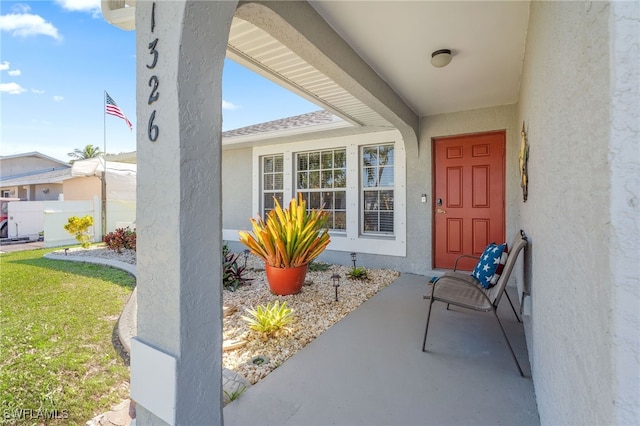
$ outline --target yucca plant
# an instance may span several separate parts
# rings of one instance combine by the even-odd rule
[[[258,305],[256,309],[245,309],[252,317],[242,316],[243,320],[247,322],[250,329],[270,335],[283,328],[293,321],[293,311],[287,307],[287,302],[285,301],[280,305],[278,300],[276,300],[273,305],[269,302],[266,306]]]
[[[329,213],[321,209],[313,209],[307,210],[305,201],[300,194],[298,200],[292,199],[289,204],[289,208],[283,209],[275,198],[275,209],[269,212],[264,220],[260,217],[250,219],[252,224],[253,232],[239,231],[240,241],[247,246],[252,253],[262,258],[267,265],[278,268],[293,268],[306,265],[318,256],[326,248],[330,241],[330,237],[326,225]]]

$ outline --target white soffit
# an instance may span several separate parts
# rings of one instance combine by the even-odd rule
[[[319,71],[307,63],[281,43],[263,30],[246,21],[235,17],[232,22],[227,51],[227,57],[284,87],[355,125],[362,126],[393,127],[390,123]]]

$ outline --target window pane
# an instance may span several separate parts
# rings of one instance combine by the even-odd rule
[[[270,210],[272,210],[275,206],[272,193],[265,193],[264,196],[263,204],[264,204],[265,213]]]
[[[313,189],[317,189],[320,188],[320,172],[318,171],[313,171],[309,172],[309,188]]]
[[[378,154],[378,165],[380,166],[389,165],[393,165],[393,145],[387,145],[379,147]]]
[[[334,214],[334,220],[333,229],[340,230],[345,230],[346,228],[346,213],[344,212],[336,211]]]
[[[272,174],[268,174],[264,176],[264,189],[267,190],[272,190],[274,189],[273,180],[273,176]]]
[[[298,193],[302,195],[303,202],[304,200],[307,206],[309,205],[309,193],[307,192],[300,192]]]
[[[333,151],[324,151],[321,153],[321,157],[322,169],[329,169],[333,168]]]
[[[346,210],[346,192],[344,191],[336,191],[334,197],[334,201],[335,209],[342,210]]]
[[[380,209],[383,210],[394,210],[394,198],[393,200],[394,195],[394,191],[381,191],[380,194]]]
[[[378,217],[377,213],[365,213],[364,216],[364,232],[378,232]]]
[[[338,169],[341,168],[346,168],[346,150],[337,150],[335,151],[334,152],[334,168]]]
[[[283,202],[283,193],[279,192],[277,193],[273,193],[272,196],[273,196],[277,199],[281,206],[282,206]]]
[[[266,157],[262,160],[264,160],[264,167],[263,165],[264,171],[265,173],[269,173],[273,172],[273,158],[271,157]]]
[[[308,174],[305,172],[298,172],[297,187],[299,189],[307,189],[308,187]]]
[[[364,167],[363,170],[363,180],[362,185],[365,187],[376,187],[377,185],[377,178],[376,171],[377,173],[377,168],[369,167]]]
[[[321,193],[317,192],[311,192],[309,195],[310,202],[309,200],[308,208],[313,209],[319,209],[321,206]]]
[[[326,192],[322,193],[322,199],[323,209],[328,210],[332,210],[334,209],[333,198],[333,193],[331,192]]]
[[[309,153],[309,170],[319,170],[320,168],[320,154],[319,152]]]
[[[298,159],[298,170],[301,171],[308,170],[308,154],[304,153],[297,155]]]
[[[283,156],[276,156],[274,162],[274,171],[277,172],[283,172]]]
[[[375,147],[366,147],[364,148],[363,149],[363,162],[364,166],[377,166],[377,148]]]
[[[364,194],[364,207],[365,211],[373,211],[378,210],[378,192],[376,191],[365,191]]]
[[[332,171],[322,171],[321,174],[321,187],[324,188],[332,188],[333,186],[333,175]]]
[[[393,212],[383,212],[381,213],[380,214],[380,223],[379,228],[380,232],[384,232],[391,233],[393,232]]]
[[[345,171],[341,170],[335,170],[334,172],[333,187],[336,188],[345,188],[346,186],[346,175]]]
[[[283,174],[281,173],[279,173],[274,175],[273,183],[274,189],[280,190],[283,189]]]
[[[394,185],[394,170],[393,166],[385,166],[382,170],[382,175],[380,181],[380,186],[383,187],[390,187]]]

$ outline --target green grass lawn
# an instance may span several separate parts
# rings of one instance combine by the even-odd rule
[[[52,248],[0,254],[0,424],[75,424],[82,425],[96,415],[109,410],[112,405],[128,397],[129,368],[114,346],[118,336],[114,332],[117,320],[135,284],[135,279],[126,272],[104,266],[44,259],[43,255],[53,250]],[[52,417],[57,415],[58,419],[45,419],[40,415]]]

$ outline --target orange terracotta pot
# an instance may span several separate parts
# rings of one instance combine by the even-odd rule
[[[304,283],[308,268],[308,264],[292,268],[279,268],[268,265],[265,264],[265,268],[267,280],[272,293],[279,295],[285,295],[296,294],[300,292]]]

